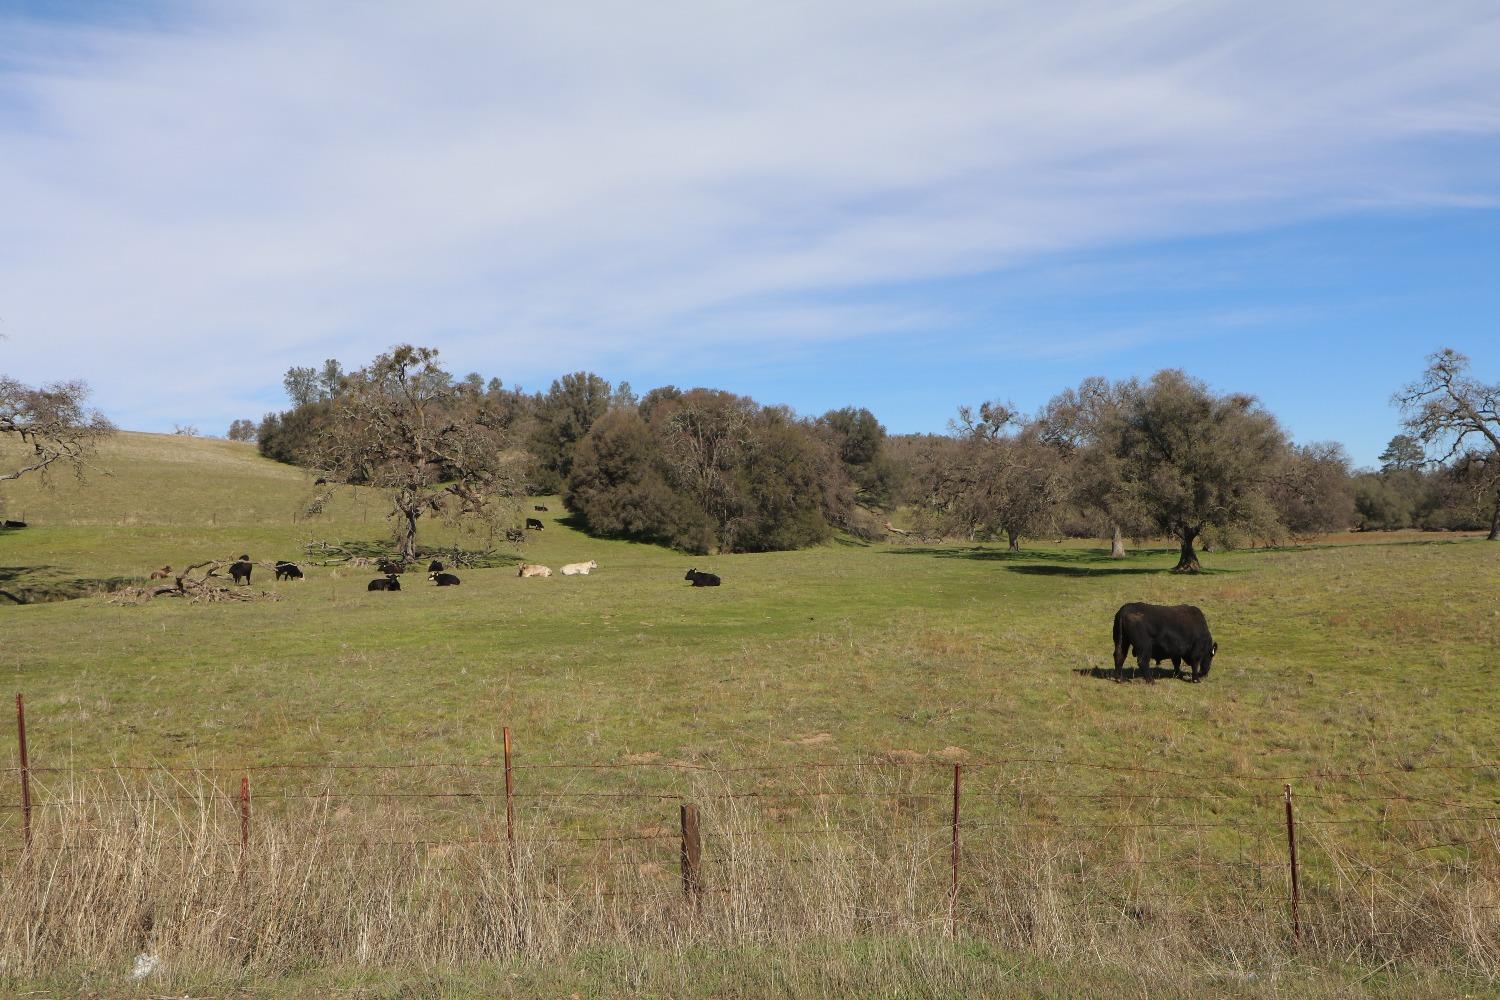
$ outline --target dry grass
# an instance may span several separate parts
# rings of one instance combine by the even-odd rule
[[[410,842],[414,816],[391,807],[352,811],[332,799],[312,799],[285,810],[257,809],[249,849],[241,851],[235,789],[155,773],[106,781],[92,775],[55,784],[37,813],[36,848],[9,859],[0,895],[0,961],[14,983],[85,969],[124,971],[142,951],[162,958],[153,988],[286,977],[304,969],[449,968],[498,961],[538,962],[559,968],[599,949],[683,957],[690,951],[760,948],[789,953],[814,940],[856,951],[866,941],[894,940],[940,967],[950,927],[950,832],[923,807],[920,769],[877,766],[842,780],[836,796],[821,779],[792,790],[803,806],[791,817],[754,799],[724,798],[732,776],[708,771],[694,777],[686,795],[703,804],[704,892],[695,903],[684,896],[677,865],[677,831],[666,825],[627,824],[614,839],[579,839],[567,816],[524,814],[512,866],[501,821],[484,814],[444,841]],[[1500,981],[1500,825],[1464,826],[1462,855],[1446,847],[1460,832],[1434,825],[1412,841],[1393,835],[1379,852],[1341,836],[1336,826],[1311,827],[1302,838],[1312,877],[1301,945],[1289,935],[1284,864],[1271,837],[1231,846],[1181,831],[1046,822],[1045,800],[1005,819],[980,820],[965,831],[953,928],[959,940],[1044,961],[1112,970],[1181,984],[1212,974],[1244,982],[1275,976],[1299,962],[1411,968],[1492,985]]]

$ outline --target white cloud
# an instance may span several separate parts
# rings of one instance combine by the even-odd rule
[[[205,5],[139,26],[0,23],[0,186],[0,367],[31,378],[84,375],[124,423],[221,422],[265,408],[256,397],[288,365],[334,356],[357,363],[401,339],[436,343],[510,379],[632,358],[748,343],[842,338],[941,321],[942,303],[886,314],[860,291],[1004,268],[1053,252],[1282,223],[1332,212],[1415,205],[1495,204],[1496,180],[1467,167],[1453,143],[1494,141],[1500,129],[1500,15],[1490,3],[1232,3],[1120,0],[1092,3],[357,4]]]

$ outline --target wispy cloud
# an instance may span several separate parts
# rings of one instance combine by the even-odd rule
[[[511,378],[721,345],[850,337],[942,322],[941,302],[884,313],[874,290],[1002,269],[1062,251],[1286,223],[1327,213],[1417,205],[1494,204],[1500,181],[1453,151],[1500,135],[1500,12],[1490,2],[1234,3],[1117,0],[1094,3],[544,4],[306,4],[169,6],[148,23],[0,21],[0,331],[0,366],[31,377],[82,375],[98,385],[105,406],[127,423],[170,421],[164,411],[208,423],[257,412],[285,366],[332,355],[358,362],[400,339],[432,340]]]

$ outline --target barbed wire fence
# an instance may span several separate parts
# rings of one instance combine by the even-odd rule
[[[744,890],[756,856],[787,865],[834,866],[838,860],[902,853],[927,881],[911,891],[933,901],[933,925],[955,936],[997,896],[1028,892],[1028,878],[1092,887],[1099,893],[1081,901],[1062,892],[1063,906],[1106,906],[1117,919],[1145,922],[1180,899],[1230,894],[1276,910],[1290,944],[1366,918],[1371,942],[1397,934],[1441,933],[1422,904],[1435,885],[1456,892],[1470,914],[1500,911],[1500,761],[1454,761],[1353,771],[1263,775],[1028,756],[932,761],[887,756],[865,760],[727,765],[682,761],[537,761],[517,756],[507,727],[496,760],[274,761],[246,765],[111,764],[87,767],[35,765],[28,747],[24,698],[17,694],[16,801],[0,803],[0,862],[113,850],[113,842],[88,839],[108,813],[177,808],[233,848],[246,866],[256,859],[260,824],[303,825],[319,848],[406,853],[439,860],[451,851],[473,852],[514,876],[521,853],[542,869],[551,893],[677,901],[691,909]],[[1392,790],[1390,781],[1414,776],[1442,779],[1443,793]],[[749,822],[761,837],[755,853],[735,849]],[[971,864],[975,857],[1021,859],[1009,865]],[[1403,922],[1386,930],[1392,912]]]

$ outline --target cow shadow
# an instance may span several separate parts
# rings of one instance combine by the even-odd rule
[[[1137,675],[1133,665],[1126,665],[1123,669],[1122,683],[1129,683],[1137,681],[1146,682],[1148,677],[1152,680],[1180,680],[1188,683],[1192,683],[1191,674],[1185,671],[1179,678],[1170,666],[1161,667],[1155,666],[1148,667],[1144,675]],[[1073,673],[1078,676],[1091,678],[1097,680],[1115,681],[1115,671],[1113,667],[1101,667],[1074,668]]]

